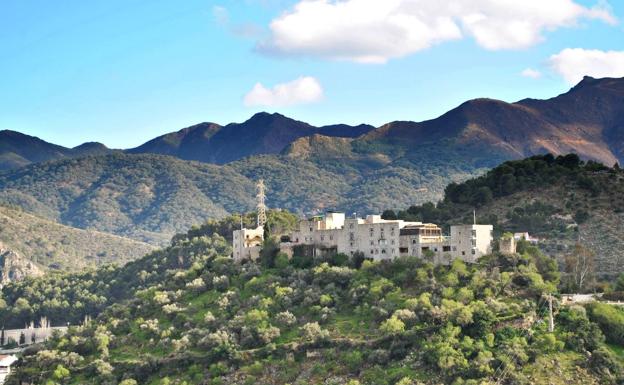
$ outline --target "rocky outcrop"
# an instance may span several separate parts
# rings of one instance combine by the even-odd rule
[[[14,281],[18,281],[28,277],[35,277],[43,275],[43,270],[34,263],[24,258],[14,251],[7,248],[4,244],[0,243],[0,284],[3,285]]]

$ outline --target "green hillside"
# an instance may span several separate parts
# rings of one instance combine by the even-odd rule
[[[25,258],[44,268],[65,271],[75,271],[108,263],[117,263],[121,265],[127,262],[139,258],[154,249],[152,245],[113,235],[91,230],[84,230],[68,227],[33,215],[18,209],[0,206],[0,243]]]
[[[550,255],[558,257],[563,267],[565,258],[579,243],[592,252],[595,260],[596,273],[603,278],[612,278],[624,271],[624,239],[620,236],[624,230],[624,172],[618,167],[610,168],[591,161],[583,162],[574,154],[555,158],[551,155],[533,157],[523,160],[506,162],[480,177],[458,184],[451,184],[446,188],[444,199],[436,205],[430,203],[395,212],[387,211],[384,216],[444,224],[469,223],[473,220],[473,209],[477,214],[477,220],[482,223],[493,223],[498,234],[504,231],[523,232],[527,231],[533,236],[540,238],[540,247]]]
[[[544,321],[548,307],[544,295],[556,289],[558,278],[555,266],[534,249],[523,255],[485,257],[479,264],[468,266],[456,260],[451,266],[435,266],[412,258],[380,263],[334,258],[329,260],[298,258],[289,261],[278,255],[266,254],[259,263],[235,264],[229,255],[229,243],[219,235],[180,236],[173,245],[119,269],[101,269],[87,274],[44,278],[11,285],[3,290],[4,302],[15,318],[35,308],[33,292],[47,293],[57,286],[57,308],[62,309],[64,299],[76,292],[92,294],[79,300],[84,308],[100,314],[89,324],[71,329],[68,335],[50,340],[45,346],[30,349],[7,383],[86,384],[343,384],[355,385],[426,384],[521,384],[542,383],[556,364],[557,377],[547,379],[552,384],[616,384],[623,379],[622,359],[606,345],[601,327],[608,327],[619,316],[608,308],[559,307],[555,300],[556,330],[550,334]],[[606,342],[617,343],[618,334],[609,333]]]
[[[268,205],[300,213],[308,213],[316,210],[337,209],[348,211],[378,212],[387,207],[404,207],[441,197],[444,187],[451,181],[462,181],[483,171],[481,164],[454,161],[456,154],[451,153],[434,161],[425,162],[404,154],[394,160],[377,149],[370,148],[322,158],[308,159],[291,154],[254,156],[223,166],[180,160],[169,156],[116,154],[63,160],[35,165],[0,175],[0,202],[22,207],[26,210],[71,226],[108,232],[163,246],[173,235],[210,218],[223,218],[229,213],[246,212],[254,207],[255,183],[260,178],[264,178],[268,188]]]

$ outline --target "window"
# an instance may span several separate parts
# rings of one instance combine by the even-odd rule
[[[394,239],[393,241],[392,239],[391,244],[394,245],[395,243]]]
[[[333,240],[333,235],[330,235],[330,240]]]
[[[321,236],[321,241],[324,241],[325,237],[323,236]]]
[[[449,246],[443,246],[443,252],[447,252],[451,251],[451,247]]]
[[[462,255],[465,256],[465,251],[462,251]]]
[[[370,252],[370,254],[374,254],[374,250],[371,249]]]
[[[416,240],[414,238],[412,241],[412,244],[416,244]]]
[[[354,224],[352,223],[350,223],[349,228],[352,229],[354,228]]]
[[[457,247],[455,246],[452,247],[454,253],[455,252],[457,251]]]
[[[434,248],[434,252],[438,252],[438,248]]]
[[[371,240],[370,243],[371,246],[374,246],[374,241]]]
[[[473,229],[472,232],[472,237],[476,237],[477,233],[477,231]]]
[[[354,243],[352,242],[350,242],[350,247],[353,247],[354,245]]]
[[[313,230],[312,226],[311,228],[310,226],[309,231],[312,232]]]
[[[386,249],[382,249],[381,253],[384,254],[386,254]]]
[[[473,249],[471,252],[473,256],[474,255],[476,254],[476,250]]]
[[[471,245],[474,246],[476,246],[476,240],[474,239],[471,240]]]
[[[399,252],[402,253],[408,253],[409,249],[408,251],[408,248],[402,247],[400,249],[399,247]]]
[[[352,240],[354,240],[354,233],[350,233],[349,235],[349,239]]]

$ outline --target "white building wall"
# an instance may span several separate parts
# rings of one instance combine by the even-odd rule
[[[235,230],[233,233],[233,238],[232,242],[233,248],[233,259],[239,261],[245,259],[250,259],[254,260],[258,258],[262,245],[264,237],[264,230],[261,226],[255,229],[247,229]]]
[[[479,257],[492,253],[493,229],[493,225],[456,225],[451,227],[451,242],[452,254],[456,257],[468,262],[474,263]]]

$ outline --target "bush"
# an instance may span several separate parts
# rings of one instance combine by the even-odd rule
[[[609,342],[615,343],[620,345],[624,344],[624,312],[621,310],[611,305],[597,303],[588,305],[589,314],[589,318],[598,324],[604,334]]]

